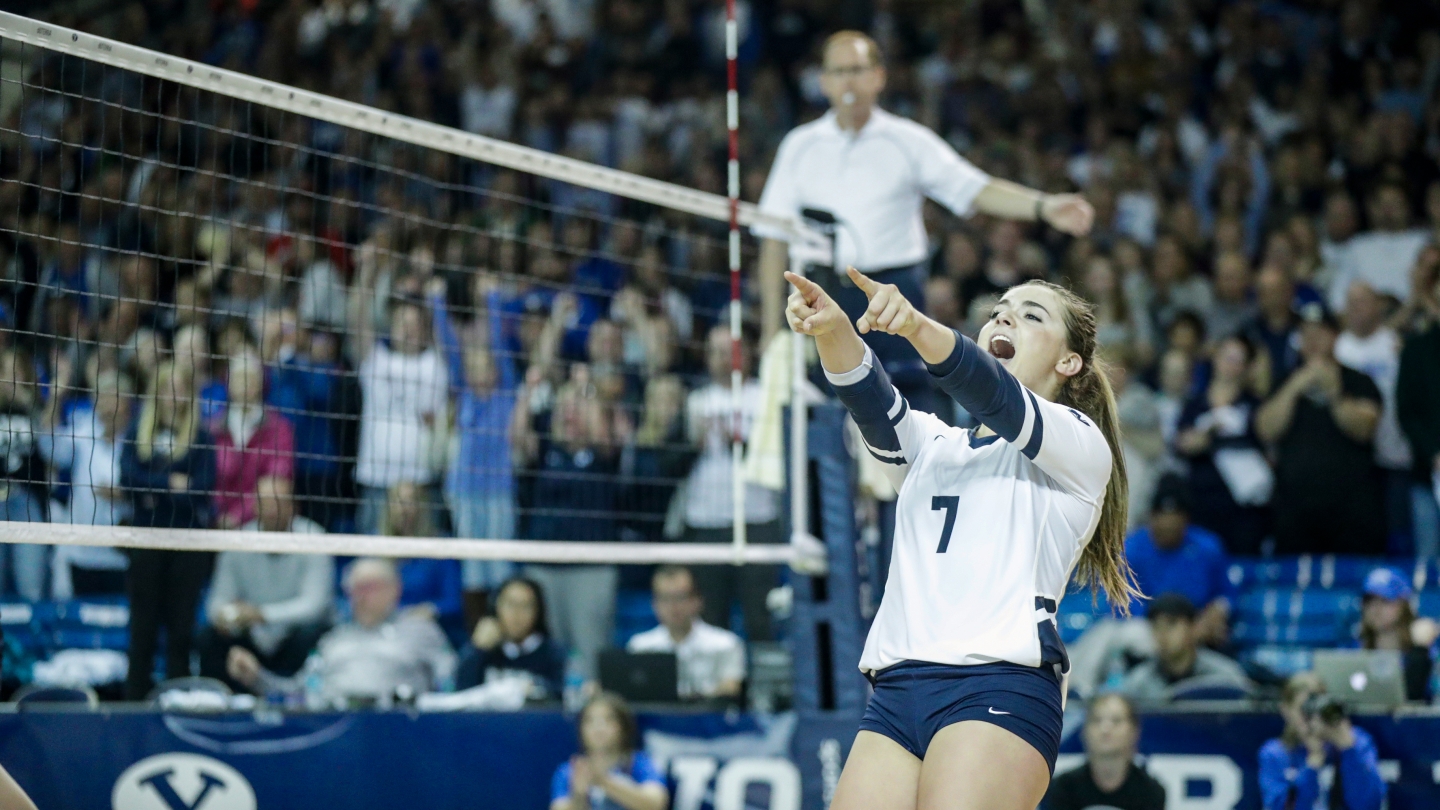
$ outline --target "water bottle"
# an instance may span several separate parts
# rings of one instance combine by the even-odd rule
[[[1114,692],[1119,691],[1125,679],[1127,673],[1124,664],[1123,655],[1116,654],[1111,656],[1107,670],[1107,675],[1101,691],[1106,692]]]
[[[328,708],[323,692],[323,680],[319,671],[318,662],[314,660],[309,660],[303,669],[304,675],[304,699],[305,707],[310,711],[321,711]]]
[[[574,713],[580,711],[585,701],[585,681],[584,670],[579,653],[572,653],[567,661],[562,701],[565,711]]]

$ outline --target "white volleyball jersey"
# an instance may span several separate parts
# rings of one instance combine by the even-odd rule
[[[996,434],[977,438],[976,432],[948,426],[931,414],[912,411],[868,350],[865,364],[830,380],[860,426],[870,452],[885,464],[898,493],[893,551],[884,597],[868,636],[859,668],[870,673],[907,660],[963,665],[1005,662],[1029,666],[1054,665],[1060,674],[1069,668],[1053,617],[1077,560],[1096,529],[1112,465],[1110,447],[1092,419],[1069,407],[1044,400],[1021,386],[993,357],[959,334],[952,359],[930,369],[938,384]]]

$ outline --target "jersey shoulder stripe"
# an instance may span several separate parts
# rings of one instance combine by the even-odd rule
[[[1044,437],[1044,426],[1043,413],[1037,403],[1033,392],[1026,390],[1025,392],[1029,401],[1030,413],[1026,415],[1031,417],[1033,422],[1028,440],[1021,449],[1022,453],[1029,459],[1033,461],[1041,448]]]

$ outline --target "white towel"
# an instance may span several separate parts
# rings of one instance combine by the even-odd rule
[[[462,711],[519,711],[524,705],[531,681],[527,675],[520,674],[493,678],[478,686],[454,693],[429,693],[420,695],[416,701],[416,708],[423,712]]]
[[[760,359],[759,380],[761,391],[761,405],[751,432],[746,454],[744,474],[747,481],[772,490],[784,490],[787,474],[785,436],[783,419],[784,407],[789,404],[792,390],[791,373],[791,348],[797,341],[792,339],[795,335],[787,330],[776,333],[765,349]],[[807,380],[804,387],[807,403],[813,404],[825,401],[825,395]],[[813,340],[802,340],[807,354],[807,362],[814,357]]]
[[[83,685],[94,686],[120,682],[126,678],[128,663],[125,654],[111,650],[68,649],[58,652],[47,661],[37,662],[33,669],[33,680],[36,684],[48,686],[70,686]]]

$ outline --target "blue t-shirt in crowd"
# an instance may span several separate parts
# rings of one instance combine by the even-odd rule
[[[342,372],[338,365],[313,363],[302,357],[291,357],[267,368],[267,384],[266,403],[280,412],[291,422],[294,434],[295,459],[294,465],[297,472],[324,473],[340,470],[341,449],[335,423],[339,409],[337,398]]]
[[[628,771],[618,766],[613,772],[624,774],[637,784],[647,784],[652,783],[664,786],[665,780],[651,758],[645,752],[636,752],[632,757]],[[569,796],[571,784],[571,763],[567,760],[557,768],[552,781],[552,802],[559,799]],[[592,786],[590,793],[590,810],[624,810],[619,804],[610,800],[598,787]]]
[[[199,393],[200,417],[202,424],[210,425],[225,416],[228,400],[228,390],[226,384],[219,380],[211,380],[202,387]]]
[[[1307,748],[1301,744],[1289,749],[1279,737],[1266,742],[1259,752],[1259,780],[1263,810],[1324,810],[1333,806],[1327,791],[1322,790],[1318,771],[1307,764]],[[1335,767],[1344,809],[1349,810],[1379,810],[1383,805],[1387,790],[1378,767],[1378,754],[1373,738],[1365,731],[1357,727],[1354,731],[1355,743],[1351,748],[1342,752],[1326,744],[1326,764]]]
[[[598,320],[608,315],[612,297],[622,286],[624,279],[624,268],[615,262],[597,255],[586,259],[576,267],[571,280],[571,288],[577,292],[577,310],[574,323],[568,325],[562,340],[562,355],[568,358],[582,361],[588,359],[587,342],[590,328]]]
[[[497,388],[487,393],[477,393],[468,381],[464,354],[465,348],[442,298],[432,297],[431,306],[435,325],[446,360],[454,397],[456,428],[459,438],[459,453],[446,474],[445,491],[449,496],[512,496],[515,490],[509,431],[515,400],[516,372],[513,353],[503,350],[492,355],[497,373]],[[503,299],[498,292],[491,292],[487,300],[489,338],[491,347],[504,347]]]
[[[1149,597],[1172,592],[1185,595],[1200,610],[1218,597],[1234,600],[1234,591],[1228,577],[1229,560],[1220,538],[1212,532],[1194,525],[1189,525],[1180,544],[1175,550],[1165,551],[1157,547],[1148,527],[1142,527],[1131,534],[1126,543],[1126,554],[1141,591]],[[1145,615],[1146,601],[1136,600],[1131,607],[1137,617]]]
[[[444,626],[448,621],[461,619],[463,609],[463,602],[460,563],[456,560],[444,560],[424,558],[413,558],[405,561],[399,567],[402,589],[400,606],[405,607],[428,602],[436,606],[437,620]]]

